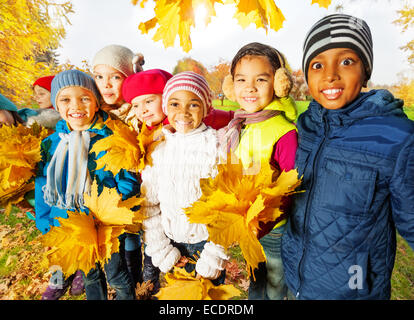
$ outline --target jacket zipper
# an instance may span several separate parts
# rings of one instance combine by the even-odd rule
[[[307,199],[305,212],[304,217],[303,243],[302,256],[298,266],[299,274],[298,272],[299,278],[299,287],[296,293],[296,298],[298,298],[300,294],[302,286],[302,279],[301,275],[303,270],[303,263],[305,259],[306,253],[305,246],[307,242],[307,238],[308,234],[307,233],[309,220],[308,215],[310,204],[313,198],[312,196],[315,177],[317,174],[317,170],[318,166],[316,165],[319,161],[319,157],[322,149],[326,142],[326,137],[329,130],[329,126],[325,114],[325,109],[322,112],[322,117],[324,124],[324,135],[321,141],[315,154],[312,169],[312,179],[309,190],[309,195]]]

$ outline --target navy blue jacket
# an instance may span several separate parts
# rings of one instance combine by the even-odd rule
[[[395,258],[396,246],[396,228],[414,249],[414,122],[408,119],[402,110],[403,100],[395,99],[387,90],[373,90],[362,94],[348,106],[337,110],[327,110],[313,100],[308,109],[298,119],[299,144],[296,156],[296,165],[303,180],[302,189],[306,191],[295,195],[292,211],[282,243],[282,257],[288,286],[298,299],[390,299],[390,280]]]

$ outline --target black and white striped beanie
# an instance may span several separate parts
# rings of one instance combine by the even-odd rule
[[[359,18],[350,15],[342,14],[332,14],[321,19],[312,26],[305,39],[303,50],[302,68],[307,82],[309,64],[312,59],[319,54],[324,51],[335,48],[349,48],[355,51],[361,59],[365,67],[367,81],[370,78],[373,66],[373,46],[371,33],[369,27],[365,21]]]

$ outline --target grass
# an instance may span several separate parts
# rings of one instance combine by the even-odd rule
[[[223,105],[221,105],[221,101],[217,99],[213,100],[213,104],[214,108],[226,111],[232,110],[234,111],[238,109],[239,109],[239,105],[235,102],[233,102],[229,100],[223,100]],[[310,101],[296,101],[296,105],[298,110],[298,115],[307,109],[308,106]]]

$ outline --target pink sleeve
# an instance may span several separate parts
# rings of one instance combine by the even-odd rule
[[[272,160],[272,164],[278,164],[281,170],[288,171],[294,169],[295,165],[295,157],[298,144],[298,138],[296,130],[291,130],[279,139],[275,146],[273,155]]]
[[[280,168],[281,170],[288,171],[294,168],[295,164],[295,156],[298,143],[297,138],[297,134],[296,130],[291,130],[281,137],[278,141],[274,147],[273,155],[271,160],[271,164],[276,166]],[[272,221],[265,223],[260,222],[259,224],[260,230],[258,235],[258,239],[259,239],[270,232],[278,222],[286,218],[287,215],[289,215],[291,208],[292,200],[289,196],[282,199],[282,203],[280,207],[284,213],[278,218],[274,221]]]
[[[233,119],[234,115],[234,111],[226,111],[218,109],[212,109],[210,113],[203,121],[206,125],[211,127],[217,130],[226,126]]]

